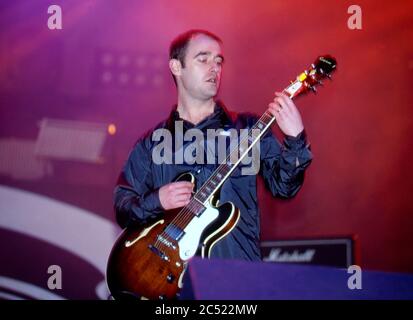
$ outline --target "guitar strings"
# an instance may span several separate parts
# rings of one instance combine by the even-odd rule
[[[215,176],[219,173],[223,174],[226,170],[227,167],[222,164],[213,172],[210,178],[207,179],[201,187],[195,194],[190,201],[190,203],[181,210],[168,225],[160,234],[155,242],[155,246],[158,247],[160,243],[159,236],[163,236],[167,235],[170,239],[169,233],[171,231],[172,225],[179,228],[183,231],[183,230],[190,222],[196,214],[196,208],[195,204],[199,206],[199,201],[196,197],[196,194],[200,193],[213,178]],[[267,112],[269,111],[265,111],[263,115],[259,119],[251,128],[245,136],[237,146],[232,149],[226,159],[225,164],[229,164],[228,163],[234,153],[234,152],[238,152],[240,145],[244,142],[250,137],[253,130],[257,128],[259,122],[267,121],[265,122],[270,123],[276,118]],[[270,126],[268,126],[262,134],[266,132]],[[171,239],[176,241],[175,236]],[[254,141],[255,144],[258,141]]]
[[[219,173],[223,174],[227,169],[222,163],[213,173],[210,178],[207,179],[191,200],[191,202],[170,222],[179,226],[184,228],[187,226],[188,218],[192,220],[193,211],[187,209],[195,209],[193,204],[198,202],[200,200],[196,199],[193,203],[194,198],[196,198],[196,194],[200,193],[215,176]],[[242,139],[240,143],[231,150],[229,155],[226,157],[225,164],[227,164],[231,158],[232,155],[239,150],[240,145],[247,140],[251,136],[253,129],[256,129],[258,123],[263,120],[269,122],[274,118],[266,112],[265,112],[249,131],[247,135]]]
[[[232,148],[229,155],[226,157],[225,164],[221,164],[213,173],[204,183],[191,199],[189,204],[182,209],[177,215],[168,225],[160,235],[165,235],[165,233],[171,232],[172,225],[181,229],[182,230],[186,227],[196,214],[197,209],[196,206],[199,205],[199,201],[195,195],[203,191],[211,180],[219,173],[226,175],[229,172],[223,173],[227,170],[226,166],[234,153],[239,151],[240,145],[252,136],[253,129],[257,129],[258,123],[263,121],[270,122],[275,118],[266,111],[259,119],[251,128],[242,140],[236,146]],[[160,242],[159,237],[155,243],[155,246],[159,246]],[[267,127],[266,131],[270,127]],[[256,141],[253,142],[256,143]]]
[[[221,164],[213,173],[210,178],[207,179],[191,200],[191,202],[180,211],[175,218],[171,221],[170,225],[173,224],[180,226],[182,222],[182,230],[187,226],[189,221],[193,219],[193,211],[189,209],[194,209],[192,200],[196,198],[196,194],[200,193],[207,185],[213,178],[218,173],[222,173],[227,169]],[[251,136],[252,130],[256,129],[259,122],[263,122],[263,120],[269,123],[272,122],[275,117],[268,113],[266,110],[256,123],[249,129],[248,133],[241,141],[237,146],[232,149],[226,159],[225,163],[227,164],[234,152],[238,152],[240,145],[244,142]],[[200,200],[195,199],[196,203]],[[169,225],[164,231],[168,230]],[[266,131],[270,127],[267,127]]]

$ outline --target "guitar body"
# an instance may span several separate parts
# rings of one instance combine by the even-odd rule
[[[162,218],[144,225],[125,229],[116,241],[109,258],[107,269],[107,283],[114,299],[128,297],[146,299],[175,299],[182,285],[182,280],[188,260],[196,255],[208,258],[214,245],[234,228],[240,216],[239,211],[230,201],[219,206],[213,197],[201,214],[192,218],[185,228],[179,239],[173,239],[164,236],[164,231],[171,223],[179,210],[165,212]],[[193,174],[185,173],[177,178],[177,181],[195,181]]]

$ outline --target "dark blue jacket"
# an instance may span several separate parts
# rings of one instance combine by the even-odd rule
[[[179,174],[190,171],[195,175],[197,182],[197,189],[207,180],[219,164],[155,164],[152,160],[152,151],[157,142],[152,139],[152,130],[140,139],[130,153],[121,173],[114,194],[114,201],[117,220],[120,226],[124,228],[135,223],[143,223],[158,217],[162,214],[162,207],[159,200],[158,191],[160,187],[173,181]],[[260,230],[259,213],[257,201],[257,175],[242,175],[240,166],[223,185],[220,191],[220,203],[230,201],[240,209],[241,217],[233,231],[213,247],[211,255],[213,257],[249,260],[260,260],[259,238]],[[293,197],[299,190],[303,182],[305,168],[310,164],[312,157],[304,130],[298,137],[285,137],[283,146],[279,143],[270,130],[260,140],[260,174],[264,177],[265,184],[274,196],[285,198]],[[226,130],[231,128],[242,129],[252,127],[258,118],[250,114],[237,114],[229,113],[221,104],[217,102],[214,113],[195,126],[187,121],[183,121],[184,130],[195,128],[202,130],[206,138],[206,130],[222,128]],[[164,128],[169,129],[173,135],[175,121],[182,121],[177,111],[172,111],[170,117],[153,129]],[[189,144],[184,142],[183,149]]]

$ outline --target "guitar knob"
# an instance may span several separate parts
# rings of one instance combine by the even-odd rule
[[[169,275],[166,277],[168,283],[172,283],[175,279],[175,276],[171,274],[167,274]]]
[[[166,295],[160,295],[159,298],[159,300],[167,300],[167,299]]]

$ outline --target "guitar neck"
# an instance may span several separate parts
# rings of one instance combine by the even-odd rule
[[[247,136],[242,139],[238,142],[237,147],[231,150],[229,155],[226,158],[224,163],[220,164],[211,176],[194,195],[195,199],[204,204],[208,202],[213,195],[229,177],[239,164],[245,157],[248,153],[260,139],[262,135],[266,132],[273,122],[276,119],[266,111],[253,127],[249,130]],[[231,160],[231,155],[240,150],[240,155],[234,163]],[[242,150],[241,146],[242,142],[246,143],[246,139],[248,143],[248,147]],[[253,132],[258,129],[260,130],[259,135],[254,137]]]
[[[259,119],[248,131],[248,133],[245,137],[241,138],[236,147],[231,150],[229,155],[226,158],[224,163],[220,164],[210,177],[195,194],[194,198],[204,205],[208,202],[213,195],[229,177],[239,164],[246,156],[248,153],[268,130],[276,118],[267,110]],[[291,98],[293,98],[298,94],[302,84],[297,80],[284,89],[283,93],[287,95]],[[230,157],[236,153],[236,161],[232,162]],[[247,148],[241,148],[247,142]],[[258,132],[258,135],[253,133]],[[240,155],[238,158],[238,151]]]

